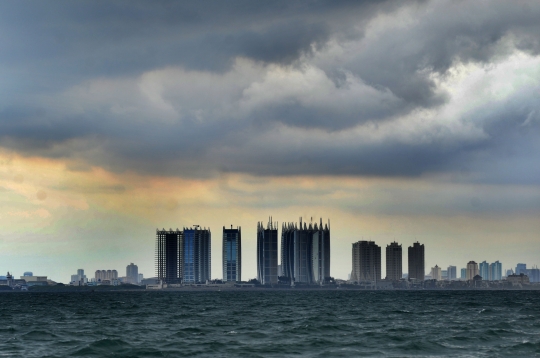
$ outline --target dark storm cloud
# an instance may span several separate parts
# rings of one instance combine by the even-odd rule
[[[307,1],[298,3],[283,1],[256,3],[249,1],[201,1],[195,2],[155,1],[151,2],[139,1],[86,1],[75,3],[68,1],[49,3],[20,1],[15,3],[2,3],[0,14],[0,30],[5,36],[0,37],[0,42],[3,52],[0,63],[14,70],[21,70],[30,76],[37,75],[34,80],[52,81],[48,86],[77,82],[89,77],[126,75],[172,65],[180,65],[188,68],[223,71],[231,64],[231,59],[239,55],[266,62],[290,63],[303,53],[309,53],[313,44],[323,44],[330,34],[331,27],[344,26],[331,21],[344,12],[352,12],[358,21],[381,9],[385,9],[387,1],[358,1],[354,2],[332,1]]]
[[[533,84],[498,102],[480,103],[449,125],[441,123],[421,129],[415,119],[425,111],[436,110],[452,103],[452,94],[438,83],[455,76],[450,70],[458,65],[477,64],[488,67],[504,62],[520,50],[534,57],[540,52],[540,4],[532,1],[506,2],[475,2],[321,1],[256,3],[249,1],[225,2],[21,2],[0,4],[0,70],[3,99],[0,103],[0,145],[30,155],[69,157],[111,169],[170,175],[207,176],[221,170],[263,175],[286,175],[305,174],[411,176],[441,172],[472,173],[481,170],[481,175],[468,180],[492,180],[494,172],[502,182],[539,182],[540,173],[528,169],[539,165],[534,152],[538,149],[539,95]],[[350,132],[365,124],[375,138],[392,121],[408,117],[412,134],[400,139],[399,131],[377,140],[351,140]],[[238,57],[252,62],[239,64]],[[156,78],[146,74],[156,72]]]

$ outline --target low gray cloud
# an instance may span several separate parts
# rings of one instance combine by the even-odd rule
[[[89,165],[99,165],[115,171],[127,170],[151,174],[207,177],[228,171],[260,175],[305,175],[420,176],[426,174],[453,173],[455,180],[510,183],[539,183],[540,175],[537,156],[540,122],[538,67],[540,5],[530,0],[511,4],[502,1],[484,2],[315,1],[256,4],[250,2],[160,2],[59,2],[52,4],[2,3],[0,15],[1,46],[6,51],[0,58],[0,72],[6,76],[0,88],[6,97],[0,105],[0,145],[25,154],[74,159]]]

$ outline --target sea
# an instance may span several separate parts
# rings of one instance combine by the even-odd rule
[[[287,357],[520,357],[540,356],[540,291],[383,291],[239,290],[203,292],[192,291],[160,292],[0,293],[0,356],[18,357]]]

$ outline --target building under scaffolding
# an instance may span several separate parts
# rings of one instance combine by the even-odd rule
[[[314,284],[320,284],[330,277],[330,225],[328,224],[323,227],[322,218],[319,225],[311,223],[308,225],[300,220],[299,226],[295,223],[291,223],[283,224],[282,228],[281,247],[281,256],[282,272],[283,276],[290,278],[292,282]]]
[[[257,280],[262,284],[277,284],[278,280],[278,233],[277,222],[273,223],[271,217],[265,229],[261,221],[257,225]]]
[[[157,278],[161,280],[165,283],[181,283],[183,276],[183,270],[181,250],[183,241],[183,232],[177,229],[176,230],[170,229],[168,231],[164,229],[161,230],[157,229],[156,234],[156,272]]]
[[[165,283],[192,283],[205,282],[210,279],[211,273],[211,235],[209,229],[200,229],[196,228],[192,228],[161,230],[156,230],[156,272],[157,278]]]

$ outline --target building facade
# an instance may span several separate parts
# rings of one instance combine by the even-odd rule
[[[156,232],[156,274],[157,278],[165,283],[180,283],[183,278],[182,252],[183,232],[178,229],[161,230],[157,229]]]
[[[456,280],[457,278],[457,267],[455,266],[448,266],[447,271],[447,279],[451,281],[452,280]]]
[[[360,283],[361,282],[377,282],[381,281],[381,248],[372,241],[359,241],[352,244],[352,264],[351,281]]]
[[[227,229],[223,226],[222,249],[223,281],[228,282],[237,282],[241,281],[241,229],[240,227],[233,229],[231,225],[231,229]]]
[[[489,265],[486,261],[482,261],[484,262],[479,263],[479,273],[478,273],[482,278],[484,280],[489,280]]]
[[[419,244],[419,242],[415,242],[412,246],[408,247],[408,269],[409,279],[416,279],[422,281],[425,279],[425,257],[424,244]]]
[[[516,266],[515,275],[526,274],[527,266],[526,264],[522,263],[518,263]]]
[[[540,269],[537,268],[539,267],[534,267],[526,270],[526,275],[528,276],[531,283],[536,283],[540,282]]]
[[[118,279],[118,274],[117,270],[96,270],[95,275],[95,281],[99,283],[105,281],[105,280],[110,281]]]
[[[462,280],[466,280],[467,278],[467,269],[465,268],[461,268],[461,273],[460,277]]]
[[[476,275],[480,275],[479,274],[478,264],[474,261],[470,261],[469,263],[468,261],[466,272],[466,279],[468,280],[472,280]]]
[[[184,228],[183,235],[182,255],[183,259],[183,283],[203,283],[211,279],[211,234],[210,229],[200,229],[197,227],[188,229]]]
[[[138,266],[133,264],[134,263],[130,263],[126,268],[126,278],[127,282],[132,284],[136,284],[139,282],[138,277]]]
[[[402,246],[397,243],[398,242],[394,242],[389,245],[387,245],[386,250],[386,279],[394,281],[400,280],[402,277]]]
[[[278,280],[278,275],[281,275],[278,264],[278,235],[277,222],[273,224],[271,217],[265,229],[261,221],[257,225],[257,279],[262,285],[271,284],[277,284]]]
[[[431,272],[431,278],[439,281],[442,280],[442,272],[441,268],[437,265],[434,267],[432,267]]]
[[[312,265],[312,279],[313,283],[324,283],[325,279],[330,278],[330,231],[328,223],[324,229],[321,217],[320,222],[318,227],[316,222],[313,226],[310,223],[310,228],[312,228],[312,259],[311,257]]]
[[[323,284],[326,278],[330,277],[330,226],[328,222],[323,228],[322,218],[319,225],[311,223],[308,225],[300,219],[299,226],[294,223],[282,224],[281,249],[281,257],[282,275],[289,278],[292,282],[314,284]]]
[[[489,267],[489,271],[488,280],[493,281],[498,281],[502,280],[502,265],[499,261],[495,261],[495,262],[490,264]]]

